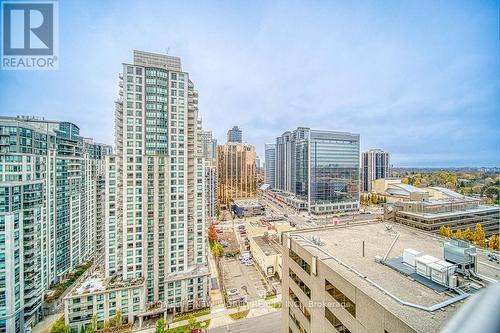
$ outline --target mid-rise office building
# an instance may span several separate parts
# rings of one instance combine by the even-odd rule
[[[89,280],[81,284],[89,289],[75,287],[65,300],[66,324],[78,329],[90,323],[93,312],[101,325],[120,309],[126,322],[138,321],[140,326],[144,318],[154,315],[188,311],[208,306],[208,282],[209,273],[206,254],[205,177],[201,143],[199,138],[198,95],[188,73],[182,70],[180,58],[134,50],[134,63],[124,63],[119,82],[120,91],[115,110],[115,131],[116,153],[106,159],[106,173],[105,236],[105,256],[104,267],[93,273]],[[87,302],[85,307],[78,306],[82,302]],[[119,292],[121,302],[116,301]]]
[[[363,152],[361,160],[362,162],[361,170],[362,190],[364,192],[370,192],[372,189],[372,184],[373,180],[390,177],[391,173],[390,166],[390,158],[389,153],[384,151],[380,149],[371,149],[366,152]]]
[[[282,269],[282,305],[281,332],[294,332],[439,332],[463,304],[464,299],[476,296],[476,292],[491,283],[495,283],[495,272],[487,265],[478,264],[478,260],[486,260],[486,253],[465,242],[454,241],[403,226],[383,223],[359,223],[316,229],[306,229],[283,234]]]
[[[359,135],[350,133],[309,129],[304,127],[300,127],[292,132],[286,132],[276,139],[276,189],[295,194],[298,204],[297,209],[305,206],[310,213],[317,214],[325,214],[344,211],[353,211],[359,209]]]
[[[229,208],[228,203],[237,199],[252,198],[256,196],[256,183],[257,179],[256,172],[256,156],[255,147],[249,144],[235,143],[226,143],[228,144],[218,146],[218,198],[219,204]]]
[[[41,319],[43,295],[50,285],[61,281],[79,265],[99,256],[98,248],[102,235],[97,232],[97,226],[102,223],[102,212],[99,208],[102,202],[102,180],[105,155],[110,152],[110,147],[82,137],[77,126],[69,122],[49,121],[25,117],[0,117],[0,255],[3,259],[0,272],[0,332],[24,332],[25,327],[34,325]]]
[[[276,178],[276,144],[265,144],[265,178],[264,183],[269,185],[271,188],[275,188],[276,184],[275,180]]]
[[[227,131],[227,143],[242,143],[242,130],[237,126],[233,126],[233,128]]]
[[[480,199],[466,196],[446,188],[436,186],[420,188],[407,184],[402,183],[401,179],[393,178],[373,180],[372,191],[386,200],[387,204],[384,205],[384,219],[427,231],[437,233],[442,226],[447,227],[453,230],[469,228],[473,231],[477,224],[481,224],[487,237],[499,233],[500,209],[496,206],[490,206],[482,205]]]

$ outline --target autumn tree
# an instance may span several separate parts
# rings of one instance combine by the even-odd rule
[[[219,257],[223,254],[224,250],[224,249],[221,244],[216,244],[212,249],[214,257],[218,258]]]
[[[458,239],[465,239],[463,238],[463,234],[461,230],[462,229],[457,229],[459,230],[456,230],[453,236]]]
[[[463,239],[470,241],[472,241],[472,238],[473,234],[470,228],[468,226],[463,232]]]
[[[495,235],[492,235],[488,243],[488,247],[493,250],[499,250],[499,235],[497,234],[493,234]]]
[[[217,241],[218,237],[215,226],[214,225],[210,225],[208,229],[208,237],[209,241]]]
[[[472,238],[475,243],[476,244],[482,247],[485,247],[485,233],[483,229],[481,224],[477,223],[479,224],[476,224],[476,227],[473,235]]]

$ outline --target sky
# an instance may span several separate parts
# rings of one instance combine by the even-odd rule
[[[176,1],[78,1],[60,0],[59,5],[59,69],[55,71],[0,71],[0,115],[31,115],[72,122],[79,126],[83,135],[108,144],[114,144],[114,101],[118,96],[118,75],[124,62],[131,62],[134,49],[181,56],[183,70],[187,71],[199,92],[200,112],[205,130],[212,130],[220,143],[225,142],[227,130],[236,124],[242,129],[244,141],[256,145],[258,153],[263,158],[264,143],[273,141],[285,131],[301,126],[319,129],[360,133],[362,149],[381,148],[391,152],[391,163],[396,167],[433,167],[500,166],[500,68],[499,1]]]

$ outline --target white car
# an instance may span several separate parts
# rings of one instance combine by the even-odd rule
[[[238,290],[236,288],[232,288],[228,290],[228,296],[232,296],[237,295],[239,294]]]
[[[245,264],[243,265],[247,266],[251,266],[254,264],[250,261],[248,261],[243,263]]]

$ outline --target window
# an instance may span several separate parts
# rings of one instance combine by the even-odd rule
[[[355,317],[355,303],[353,302],[341,292],[336,288],[327,280],[325,280],[325,291],[329,293],[337,302],[339,302],[342,307],[346,310],[353,316]]]
[[[306,273],[310,274],[310,265],[297,254],[293,251],[294,250],[289,249],[289,257],[297,263]]]
[[[296,284],[306,295],[309,298],[311,298],[311,293],[310,288],[293,272],[290,268],[289,271],[289,275],[290,277]]]
[[[350,333],[350,332],[338,318],[326,307],[325,308],[325,317],[334,327],[338,332],[343,333]]]
[[[290,288],[289,291],[289,295],[291,302],[291,306],[298,308],[300,308],[299,309],[309,322],[310,322],[310,314],[306,307],[305,307],[299,299],[293,292]]]

